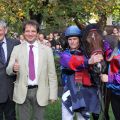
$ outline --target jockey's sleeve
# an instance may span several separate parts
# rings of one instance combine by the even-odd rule
[[[88,68],[88,59],[83,56],[73,55],[72,55],[70,60],[68,64],[70,68],[71,69],[76,71],[79,70],[83,69]]]
[[[107,84],[107,88],[112,89],[117,92],[120,92],[120,84],[108,83]]]
[[[104,41],[104,51],[106,60],[108,60],[110,58],[113,51],[113,50],[110,46],[110,44],[106,41]]]
[[[80,56],[78,55],[74,55],[63,53],[62,52],[60,59],[60,64],[64,67],[68,68],[75,71],[83,69],[88,67],[88,59],[83,56],[84,55]]]

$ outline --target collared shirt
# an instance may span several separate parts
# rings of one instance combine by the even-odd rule
[[[31,45],[35,46],[32,48],[34,54],[34,58],[35,70],[35,78],[36,79],[32,80],[28,77],[28,85],[38,85],[38,77],[37,79],[38,75],[37,77],[38,69],[38,53],[39,55],[38,50],[38,42],[36,41]],[[27,43],[27,47],[28,57],[29,59],[29,53],[30,47],[28,47],[32,44]],[[28,65],[28,67],[29,67],[29,66]],[[29,68],[28,69],[29,71]]]
[[[2,42],[4,42],[2,46],[5,54],[5,59],[7,62],[7,44],[5,36]]]

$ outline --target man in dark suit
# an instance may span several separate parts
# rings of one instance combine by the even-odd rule
[[[15,104],[12,100],[13,92],[13,82],[15,81],[15,77],[17,76],[8,76],[6,73],[6,68],[9,61],[10,55],[14,46],[20,43],[17,41],[6,38],[7,30],[7,24],[4,22],[6,21],[0,20],[0,120],[4,120],[2,119],[5,118],[5,120],[16,120],[15,109]]]

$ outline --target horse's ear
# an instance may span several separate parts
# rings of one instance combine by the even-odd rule
[[[102,31],[105,27],[106,25],[106,19],[107,21],[106,14],[102,14],[100,17],[99,21],[97,23],[98,29],[99,27]]]
[[[74,21],[80,30],[86,29],[84,28],[86,27],[83,23],[82,25],[76,17],[74,20]]]
[[[100,23],[102,19],[101,17],[98,22],[96,24],[98,28],[101,28],[101,24]]]

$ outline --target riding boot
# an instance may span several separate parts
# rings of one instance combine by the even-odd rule
[[[99,114],[92,113],[93,120],[98,120],[99,118]]]

